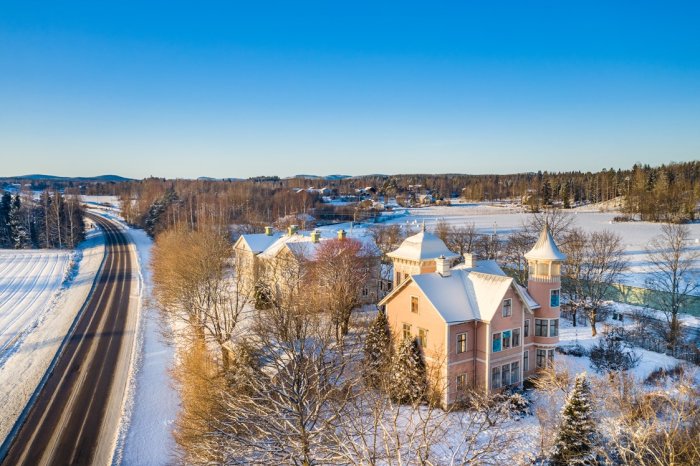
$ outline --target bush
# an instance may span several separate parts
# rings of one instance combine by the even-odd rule
[[[615,223],[625,222],[629,222],[634,221],[634,218],[631,216],[624,215],[621,215],[613,217],[612,221]]]
[[[568,355],[576,357],[582,357],[588,355],[588,350],[583,346],[577,343],[572,345],[560,346],[556,347],[556,351],[561,354]]]
[[[638,354],[633,351],[630,346],[624,341],[622,331],[618,330],[613,330],[606,334],[599,340],[598,344],[591,348],[590,353],[590,358],[593,366],[597,372],[602,373],[604,372],[609,373],[620,371],[627,371],[637,366],[641,358]]]
[[[680,379],[685,373],[684,367],[680,364],[678,364],[673,367],[669,369],[664,368],[660,367],[651,372],[647,378],[645,379],[644,383],[648,385],[654,385],[659,384],[669,378]]]

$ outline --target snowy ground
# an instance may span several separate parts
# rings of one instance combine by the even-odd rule
[[[12,353],[13,348],[19,345],[24,337],[51,306],[69,272],[69,266],[73,253],[65,250],[25,250],[21,251],[3,250],[0,254],[0,363]]]
[[[424,223],[427,229],[431,231],[440,220],[452,225],[461,225],[474,224],[479,233],[491,234],[495,232],[500,236],[506,236],[512,232],[521,228],[533,214],[524,212],[522,208],[512,205],[496,206],[478,203],[456,203],[452,205],[405,209],[401,209],[409,215],[392,219],[383,224],[398,224],[417,232],[419,227]],[[589,207],[582,207],[569,211],[574,219],[574,225],[580,227],[589,232],[607,230],[619,234],[624,242],[629,268],[621,281],[625,284],[645,288],[647,258],[645,249],[650,240],[661,232],[661,224],[646,222],[633,222],[613,223],[613,218],[620,213],[610,212],[598,212]],[[691,234],[691,241],[689,247],[700,251],[700,223],[688,224]],[[329,226],[321,228],[334,231],[340,228],[357,231],[367,229],[367,224],[353,226],[347,222],[347,224]],[[700,263],[697,268],[700,274]]]
[[[113,460],[113,464],[135,465],[160,465],[172,463],[173,453],[177,448],[171,434],[172,426],[179,409],[179,396],[172,383],[168,372],[174,361],[174,348],[166,342],[161,333],[161,319],[156,309],[150,304],[152,286],[150,268],[150,253],[153,242],[144,231],[130,228],[118,218],[117,209],[101,209],[101,214],[111,219],[122,223],[130,240],[137,250],[140,272],[140,305],[136,356],[127,395],[127,401]]]
[[[104,256],[104,238],[100,230],[93,229],[88,233],[87,238],[73,253],[50,251],[0,252],[0,302],[4,303],[0,309],[0,337],[4,350],[0,360],[0,441],[3,441],[42,378],[91,290],[94,279]],[[19,265],[25,263],[24,268]]]

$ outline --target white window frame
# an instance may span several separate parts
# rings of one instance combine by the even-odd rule
[[[404,339],[411,338],[412,336],[412,325],[409,323],[402,323],[402,335]],[[408,337],[406,334],[408,331]]]
[[[529,350],[525,349],[523,353],[523,372],[525,372],[529,371]]]
[[[507,298],[503,300],[502,307],[502,317],[511,317],[513,309],[512,308],[512,300],[511,298]]]
[[[515,328],[511,330],[511,347],[513,348],[520,347],[521,345],[521,333],[520,328]],[[517,345],[515,342],[515,337],[517,331]]]
[[[559,335],[559,319],[550,319],[548,323],[548,337],[552,338],[554,337],[558,337]],[[555,334],[552,334],[554,330]]]
[[[501,387],[500,383],[501,381],[501,368],[502,367],[498,366],[497,367],[493,367],[490,375],[491,377],[491,388],[493,389],[497,389]],[[495,375],[496,373],[497,371],[497,376]]]

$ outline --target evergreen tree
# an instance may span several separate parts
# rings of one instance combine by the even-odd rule
[[[364,351],[364,373],[366,381],[370,386],[377,387],[382,378],[387,372],[391,363],[391,352],[392,348],[389,324],[385,312],[379,310],[379,312],[369,328],[365,342]]]
[[[0,247],[5,248],[12,246],[9,225],[9,215],[12,204],[12,198],[10,192],[5,192],[0,200]]]
[[[585,372],[577,376],[572,390],[569,394],[562,410],[562,418],[557,437],[551,456],[551,464],[557,466],[582,465],[590,465],[595,464],[595,454],[593,450],[597,436],[595,422],[592,416],[591,393],[590,385]]]
[[[421,349],[417,339],[404,339],[400,345],[394,357],[392,362],[391,385],[392,397],[396,402],[403,403],[413,403],[422,401],[425,396],[427,388],[427,379],[426,368]]]
[[[29,244],[29,234],[24,223],[20,196],[18,193],[14,199],[9,214],[9,221],[8,221],[12,246],[16,249],[21,249],[27,247]]]

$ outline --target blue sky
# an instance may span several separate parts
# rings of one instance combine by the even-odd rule
[[[485,1],[439,2],[217,2],[30,2],[0,2],[0,175],[39,173],[82,176],[110,173],[133,177],[245,177],[257,175],[403,173],[505,173],[542,170],[587,170],[698,159],[700,150],[700,4],[696,2],[507,2]]]

